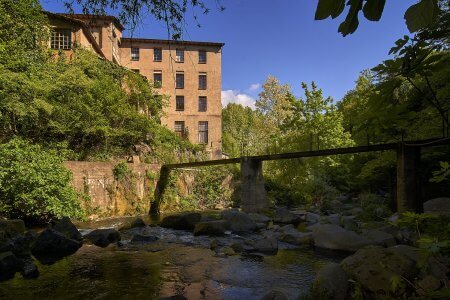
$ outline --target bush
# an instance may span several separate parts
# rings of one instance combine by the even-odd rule
[[[62,159],[55,151],[45,150],[41,146],[32,144],[20,139],[13,139],[9,142],[0,146],[0,198],[0,215],[9,218],[18,218],[33,221],[37,221],[41,222],[60,217],[67,216],[74,218],[81,218],[83,214],[78,201],[78,195],[71,185],[72,173],[62,165]]]

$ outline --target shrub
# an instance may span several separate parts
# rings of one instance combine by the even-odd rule
[[[83,214],[78,201],[78,195],[71,185],[72,173],[63,166],[61,157],[54,151],[47,150],[38,145],[34,145],[20,139],[13,139],[9,142],[0,146],[0,198],[0,215],[10,218],[18,218],[29,220],[42,222],[54,218],[59,218],[63,216],[67,216],[75,218],[81,218]]]

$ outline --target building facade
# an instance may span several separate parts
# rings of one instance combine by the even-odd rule
[[[144,76],[156,87],[160,94],[169,96],[169,105],[165,108],[164,115],[161,119],[161,123],[183,138],[189,139],[192,143],[204,145],[211,158],[221,158],[222,154],[221,134],[222,130],[221,117],[221,58],[223,43],[166,40],[139,38],[126,38],[121,36],[124,28],[116,18],[109,16],[73,15],[48,13],[52,32],[50,47],[56,50],[65,50],[69,53],[75,43],[85,48],[95,51],[98,55]]]

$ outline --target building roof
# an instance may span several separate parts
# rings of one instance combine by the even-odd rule
[[[116,17],[108,15],[103,15],[83,14],[74,14],[58,13],[58,15],[62,15],[68,17],[77,19],[82,20],[104,20],[108,21],[113,22],[116,27],[121,31],[125,30],[125,28],[122,24]]]
[[[130,43],[137,42],[142,43],[163,44],[187,45],[204,46],[222,47],[226,44],[222,43],[215,42],[193,41],[171,40],[162,39],[158,39],[136,38],[126,38],[122,37],[121,39],[121,43]]]
[[[57,14],[45,11],[44,13],[50,18],[52,18],[62,20],[80,26],[80,27],[92,46],[96,52],[98,54],[102,57],[105,58],[105,56],[102,50],[86,24],[86,23],[80,20],[73,18],[67,16],[63,14]]]

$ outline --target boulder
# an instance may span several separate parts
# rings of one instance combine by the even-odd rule
[[[442,198],[437,198],[429,200],[423,203],[424,212],[427,213],[446,214],[450,214],[450,198],[444,197],[440,197]]]
[[[331,224],[320,224],[313,227],[313,238],[315,247],[337,250],[350,251],[354,252],[363,247],[372,244],[367,238],[363,237],[352,231],[347,230],[339,226]]]
[[[109,228],[111,229],[97,229],[91,232],[84,237],[95,245],[101,247],[107,247],[110,243],[115,243],[121,240],[121,237],[119,232],[115,229]]]
[[[193,232],[195,236],[204,235],[223,235],[228,228],[228,224],[227,221],[221,220],[215,220],[217,221],[200,222],[195,225],[194,232]]]
[[[313,213],[309,212],[306,215],[306,222],[310,225],[312,225],[318,223],[320,219],[320,215],[318,214]]]
[[[64,217],[56,223],[52,228],[57,231],[61,233],[68,238],[73,240],[82,241],[82,236],[81,234],[76,227],[71,221],[69,217]]]
[[[134,228],[136,228],[145,227],[146,225],[142,218],[138,217],[136,217],[129,220],[127,220],[119,226],[118,231],[127,230]]]
[[[17,235],[22,234],[26,231],[25,225],[23,221],[18,219],[14,220],[4,220],[0,219],[0,233],[2,233],[3,237],[7,238],[11,238],[16,236]]]
[[[225,212],[222,215],[223,219],[227,221],[229,225],[229,229],[234,232],[240,233],[243,232],[251,232],[255,231],[258,227],[257,225],[248,214],[237,211],[230,210]]]
[[[22,258],[26,258],[30,257],[31,246],[36,240],[37,239],[37,235],[35,231],[29,231],[22,235],[18,235],[11,240],[12,244],[11,250],[17,257]]]
[[[336,263],[329,263],[320,270],[317,275],[314,282],[313,287],[313,292],[317,299],[328,299],[343,300],[347,299],[348,283],[348,279],[347,275],[340,265]]]
[[[174,215],[167,216],[162,220],[161,225],[162,227],[175,229],[178,230],[193,230],[195,226],[201,219],[201,214],[199,213],[192,212],[188,213],[185,213]]]
[[[331,214],[326,217],[326,221],[331,224],[338,225],[342,224],[341,223],[341,218],[340,214]]]
[[[286,300],[289,298],[282,292],[277,290],[273,290],[269,292],[262,297],[261,300]]]
[[[249,213],[248,216],[256,223],[263,223],[267,224],[271,219],[265,215],[256,213]]]
[[[393,235],[379,230],[374,229],[372,230],[364,230],[362,235],[368,239],[373,243],[371,244],[387,247],[395,246],[396,245],[396,241]]]
[[[31,248],[31,252],[35,258],[39,260],[42,264],[52,264],[57,261],[76,252],[82,245],[82,243],[68,238],[61,233],[53,229],[47,229],[41,233]]]
[[[301,221],[301,218],[297,215],[296,215],[286,208],[285,207],[281,207],[276,209],[273,220],[277,223],[290,224],[297,223]]]
[[[342,216],[341,219],[341,223],[340,225],[345,229],[354,231],[358,229],[358,224],[355,219],[357,217],[353,216]]]
[[[150,235],[146,235],[136,234],[138,235],[134,235],[131,240],[130,243],[135,245],[138,244],[143,244],[152,243],[158,240],[159,238],[155,236]]]
[[[274,238],[267,237],[254,241],[253,246],[254,250],[250,252],[256,252],[269,255],[273,255],[277,254],[278,250],[278,241]]]
[[[22,261],[17,258],[11,251],[7,252],[0,253],[0,282],[3,281],[13,278],[15,275],[15,273],[20,271],[22,267]]]
[[[415,262],[405,255],[400,254],[398,251],[394,251],[390,248],[366,248],[358,250],[355,254],[348,257],[341,262],[342,268],[346,271],[347,275],[358,283],[366,290],[378,295],[388,295],[392,290],[391,278],[405,278],[410,280],[416,275]],[[402,294],[401,289],[397,293]]]
[[[282,227],[277,230],[280,232],[277,236],[279,241],[292,244],[295,245],[308,245],[312,243],[312,233],[310,232],[306,233],[298,231],[294,226],[290,224]]]

